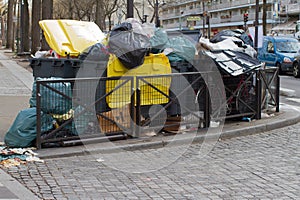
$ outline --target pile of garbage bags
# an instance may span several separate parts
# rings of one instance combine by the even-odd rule
[[[52,49],[48,51],[38,52],[34,55],[36,59],[71,59],[77,59],[83,62],[87,61],[107,63],[109,58],[110,54],[114,54],[119,60],[128,70],[133,69],[143,64],[146,56],[152,53],[165,53],[168,57],[171,63],[181,61],[187,62],[193,59],[196,52],[195,44],[194,44],[184,37],[181,36],[169,38],[166,31],[156,27],[152,24],[142,24],[134,19],[128,19],[120,25],[114,27],[110,33],[101,42],[97,42],[89,46],[78,55],[78,57],[74,57],[76,54],[75,48],[71,49],[74,51],[71,57],[66,57],[67,52],[57,49],[57,41],[54,42],[53,37],[48,43]],[[32,96],[29,102],[30,108],[21,110],[5,136],[5,144],[10,147],[25,147],[34,146],[36,137],[37,129],[36,89],[36,80],[52,80],[61,79],[64,77],[52,77],[50,78],[36,77],[32,89]],[[41,130],[43,134],[55,129],[58,120],[57,116],[68,116],[68,120],[83,110],[80,106],[74,107],[71,100],[46,87],[41,85],[40,89],[41,99],[41,111],[42,125]],[[54,82],[48,85],[68,97],[72,97],[72,87],[70,83]],[[76,135],[85,133],[85,127],[76,127],[77,130],[72,135]],[[99,88],[101,95],[105,94],[105,85],[102,84]],[[83,75],[86,77],[91,76],[95,76],[94,71]],[[75,130],[72,122],[69,130]],[[46,27],[46,22],[42,25]],[[61,56],[60,52],[65,52]],[[56,34],[50,34],[52,37]],[[103,76],[107,75],[104,72]]]
[[[134,69],[143,64],[146,56],[151,54],[163,53],[168,57],[171,67],[180,72],[184,72],[193,71],[191,62],[197,53],[196,44],[192,42],[186,37],[180,35],[170,38],[165,30],[160,28],[156,28],[153,24],[142,24],[138,21],[134,19],[127,19],[126,21],[114,27],[106,36],[102,41],[96,41],[79,53],[77,57],[74,57],[77,53],[75,48],[72,49],[73,53],[73,57],[67,57],[67,59],[77,59],[83,62],[90,61],[97,64],[101,62],[105,68],[111,54],[115,55],[125,68],[129,70]],[[224,30],[211,39],[200,38],[199,42],[201,49],[205,51],[207,56],[211,58],[222,71],[231,75],[236,76],[250,71],[260,66],[256,59],[256,52],[253,47],[253,43],[250,37],[246,33],[241,30]],[[36,87],[34,82],[32,96],[30,100],[30,108],[21,111],[8,131],[5,137],[5,144],[11,147],[26,147],[34,145],[36,137],[37,116],[36,107]],[[43,98],[41,100],[42,114],[42,133],[55,129],[56,116],[62,116],[67,115],[69,119],[82,112],[83,108],[79,106],[74,107],[71,100],[50,90],[46,87],[41,86],[40,93]],[[64,58],[68,52],[57,49],[57,42],[53,42],[54,38],[47,43],[52,49],[45,53],[37,52],[36,56],[47,56],[48,58],[59,59]],[[59,82],[49,86],[71,98],[72,96],[72,87],[70,83],[66,84]],[[94,77],[96,72],[85,67],[85,71],[81,77]],[[86,126],[89,122],[87,120],[83,127],[75,127],[79,129],[72,134],[74,135],[84,134]],[[105,84],[101,84],[97,89],[97,94],[104,96],[106,91]],[[106,108],[101,105],[106,103],[101,102],[100,110],[104,112]],[[106,76],[106,72],[104,68],[103,73],[98,76]],[[72,123],[69,130],[74,130]],[[88,112],[88,117],[84,116],[87,119],[91,118]],[[55,77],[53,79],[58,79],[64,77]],[[187,87],[182,85],[174,87]],[[55,98],[54,103],[50,101]],[[36,80],[43,79],[36,77]],[[53,36],[56,34],[49,34]]]
[[[36,80],[59,80],[63,78],[58,78],[54,77],[49,79],[45,78],[38,78],[34,81],[32,91],[32,95],[29,101],[30,107],[19,112],[16,118],[6,134],[4,140],[5,144],[10,147],[20,147],[22,148],[27,147],[34,146],[37,133],[37,121],[36,84]],[[53,129],[56,121],[54,117],[56,115],[62,115],[68,112],[72,107],[72,101],[46,87],[41,85],[39,94],[44,97],[41,100],[41,132],[43,133],[49,131]],[[72,96],[71,91],[71,84],[58,82],[59,83],[51,83],[48,85],[61,93],[67,96]]]
[[[196,53],[196,49],[194,44],[188,39],[186,37],[180,36],[169,38],[167,32],[163,29],[159,28],[155,28],[152,24],[143,24],[133,19],[128,19],[123,23],[113,28],[109,35],[108,44],[108,48],[111,53],[116,55],[122,64],[129,69],[132,69],[139,66],[143,64],[144,60],[144,57],[150,53],[164,53],[168,57],[170,62],[181,61],[192,61]]]
[[[249,35],[244,31],[240,29],[236,29],[234,30],[225,30],[221,31],[214,36],[213,38],[209,39],[202,37],[200,37],[199,41],[199,45],[202,50],[225,50],[229,49],[233,51],[240,52],[242,52],[246,54],[255,59],[256,59],[257,53],[255,49],[253,47],[253,40],[250,35]]]

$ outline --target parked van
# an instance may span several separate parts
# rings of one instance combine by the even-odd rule
[[[296,38],[281,37],[265,36],[263,40],[263,43],[262,48],[258,48],[258,60],[262,62],[265,62],[266,66],[277,66],[279,69],[281,74],[283,74],[287,72],[292,72],[293,70],[293,63],[295,54],[297,53],[300,48],[300,44]]]

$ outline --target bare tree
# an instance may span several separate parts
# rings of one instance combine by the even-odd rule
[[[155,8],[156,0],[147,0],[148,4],[150,5],[153,10],[153,13],[151,14],[150,23],[154,23],[153,22],[155,18]]]
[[[134,4],[134,9],[140,21],[143,22],[143,16],[144,18],[143,14],[144,16],[143,9],[145,8],[142,8],[142,15],[140,12],[141,8],[139,4],[139,6],[136,4]],[[146,6],[144,5],[143,5],[141,6]]]
[[[156,15],[155,17],[156,3],[158,3],[157,7],[158,11],[158,14],[161,10],[162,6],[164,6],[166,4],[173,4],[179,2],[176,0],[147,0],[147,4],[149,5],[144,5],[150,7],[152,11],[151,18],[150,16],[150,21],[148,22],[152,23],[154,22]]]
[[[111,22],[111,18],[113,14],[117,11],[118,7],[117,8],[118,2],[118,0],[114,0],[112,1],[106,1],[108,2],[104,5],[105,13],[105,19],[106,17],[108,18],[109,30],[111,30],[112,23]]]
[[[101,30],[106,30],[106,18],[108,21],[109,27],[107,28],[111,29],[112,22],[112,18],[113,14],[117,12],[117,11],[120,6],[120,0],[112,0],[108,1],[102,0],[84,0],[84,4],[82,0],[54,0],[54,4],[53,6],[54,10],[53,14],[54,18],[63,19],[67,18],[68,19],[73,19],[90,21],[94,21],[99,26]],[[42,0],[45,1],[47,0]]]
[[[95,1],[93,0],[85,0],[85,1],[84,5],[81,0],[74,0],[73,3],[74,7],[74,11],[75,15],[78,20],[90,20],[91,18],[91,14],[93,13],[93,9],[95,4]]]
[[[61,19],[68,19],[85,20],[90,21],[94,19],[95,19],[94,14],[96,12],[94,12],[96,4],[96,0],[85,0],[83,4],[81,0],[55,0],[54,3],[54,10],[53,14],[54,18]]]
[[[43,21],[45,19],[53,19],[53,0],[42,0],[42,17]],[[42,44],[41,46],[42,50],[48,50],[49,48],[49,46],[46,41],[44,37],[42,37]]]
[[[1,35],[2,45],[6,46],[6,35],[5,24],[7,12],[8,8],[7,10],[7,3],[4,3],[3,0],[2,0],[1,13]]]
[[[21,49],[25,52],[29,52],[30,48],[29,33],[29,29],[30,25],[29,20],[29,7],[28,0],[23,0],[23,14],[22,19],[23,17],[23,23],[21,27],[23,28],[22,35],[21,34],[22,40],[21,38],[23,47],[22,45]]]
[[[41,16],[41,0],[33,0],[32,3],[32,13],[31,30],[31,53],[34,54],[41,46],[40,39],[40,30],[39,23]]]
[[[73,0],[54,0],[53,5],[53,18],[56,19],[73,19],[73,8],[74,10]]]
[[[12,48],[14,44],[13,41],[13,13],[14,15],[13,10],[15,1],[13,0],[8,0],[8,9],[7,26],[7,33],[6,38],[7,36],[6,42],[7,40],[6,47],[7,48]]]
[[[102,30],[106,30],[105,17],[105,16],[104,3],[105,0],[96,0],[96,7],[95,22],[100,28]]]
[[[53,19],[53,0],[42,0],[42,19]]]

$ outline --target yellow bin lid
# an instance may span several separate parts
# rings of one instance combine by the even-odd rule
[[[94,45],[94,44],[102,41],[105,37],[105,35],[100,29],[94,22],[81,21],[73,20],[43,20],[38,23],[42,29],[44,33],[45,38],[48,44],[55,52],[61,56],[66,56],[68,55],[77,57],[82,52],[90,46]]]

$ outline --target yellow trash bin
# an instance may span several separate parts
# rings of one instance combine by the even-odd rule
[[[55,52],[61,56],[67,56],[78,57],[81,52],[82,52],[90,46],[102,41],[105,37],[105,35],[100,29],[94,22],[81,21],[73,20],[43,20],[38,23],[43,31],[45,38],[48,44]]]
[[[144,63],[142,65],[130,70],[123,66],[121,62],[117,58],[115,55],[111,55],[107,67],[107,77],[114,77],[131,76],[135,77],[141,76],[162,75],[171,74],[171,67],[167,56],[161,53],[162,54],[151,54],[145,57]],[[143,79],[147,82],[139,81],[139,87],[141,91],[141,105],[165,104],[169,102],[169,99],[165,95],[169,95],[169,90],[171,83],[171,77],[162,76],[160,77],[148,77]],[[106,81],[106,93],[114,92],[107,96],[106,100],[110,108],[116,108],[121,107],[129,103],[131,99],[131,90],[130,83],[127,83],[117,89],[115,89],[125,81],[121,79],[119,80],[112,80]],[[165,94],[164,95],[149,85],[151,84]],[[134,92],[136,89],[136,78],[134,80]]]

